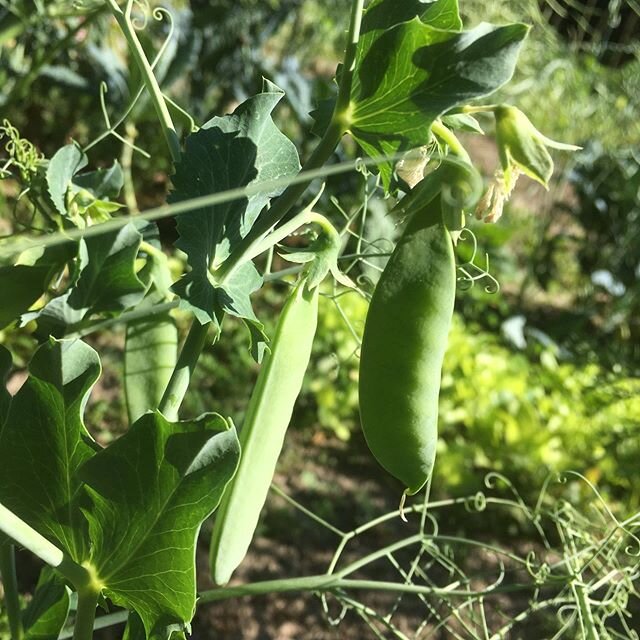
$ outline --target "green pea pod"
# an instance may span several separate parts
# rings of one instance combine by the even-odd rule
[[[217,512],[211,541],[210,556],[212,578],[217,585],[226,584],[245,556],[254,534],[274,473],[295,403],[300,391],[309,360],[317,325],[318,301],[318,286],[309,292],[305,277],[296,287],[283,308],[271,346],[271,351],[266,355],[250,400],[243,426],[240,433],[241,459],[235,477],[227,487]]]
[[[413,495],[425,485],[432,472],[436,453],[438,405],[442,366],[453,312],[456,280],[454,252],[450,235],[442,221],[440,197],[436,197],[427,205],[413,214],[376,287],[366,319],[361,352],[359,390],[361,422],[368,446],[380,464],[406,486],[405,495]]]
[[[124,377],[127,409],[131,425],[147,411],[157,409],[176,362],[178,337],[176,323],[168,313],[161,316],[129,322],[127,326],[125,356],[125,373]]]

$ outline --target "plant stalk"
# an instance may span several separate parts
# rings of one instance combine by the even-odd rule
[[[129,50],[140,71],[141,75],[157,114],[173,162],[176,163],[180,158],[180,145],[176,130],[160,87],[136,33],[131,18],[131,1],[127,1],[127,7],[124,12],[114,0],[107,0],[114,16],[127,41]]]
[[[73,640],[91,640],[93,636],[94,624],[97,606],[100,590],[88,584],[85,588],[78,590],[78,603],[73,635]]]
[[[173,421],[177,420],[180,406],[188,389],[191,377],[196,366],[199,357],[206,344],[209,328],[212,323],[202,324],[195,318],[186,339],[183,345],[177,362],[168,384],[164,392],[158,408],[167,420]],[[218,332],[213,342],[217,341]]]
[[[330,124],[320,141],[300,171],[308,171],[321,168],[330,158],[350,125],[350,97],[357,49],[364,5],[364,0],[353,0],[348,40],[338,95]],[[265,235],[285,217],[303,194],[312,180],[289,185],[271,208],[263,212],[245,237],[239,242],[237,247],[219,268],[214,275],[219,286],[223,285],[237,267],[255,255],[256,248],[259,247]],[[159,410],[169,419],[177,419],[178,411],[189,385],[191,375],[195,368],[200,354],[204,347],[208,326],[194,320],[160,405]]]
[[[73,561],[70,557],[44,537],[24,521],[0,503],[0,531],[33,553],[45,562],[56,569],[78,589],[87,583],[90,578],[89,572],[82,566]]]
[[[24,634],[22,623],[20,602],[15,563],[15,550],[14,545],[6,544],[0,548],[0,577],[3,583],[5,604],[12,640],[22,640]]]
[[[344,590],[358,590],[381,591],[396,593],[405,593],[421,595],[441,595],[466,597],[528,591],[536,591],[536,585],[523,583],[490,588],[484,591],[472,591],[465,589],[440,588],[427,585],[408,584],[403,582],[394,582],[371,580],[344,579],[336,575],[321,574],[307,577],[266,581],[230,587],[223,587],[205,591],[199,594],[198,604],[216,602],[244,596],[259,595],[296,591],[319,592],[334,592]]]

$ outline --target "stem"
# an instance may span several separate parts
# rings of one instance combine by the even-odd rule
[[[73,640],[91,640],[93,636],[94,624],[96,611],[100,590],[91,585],[89,585],[78,591],[78,603],[73,635]]]
[[[354,0],[352,6],[352,10],[348,35],[348,41],[346,47],[342,73],[339,86],[339,90],[335,112],[340,115],[348,115],[350,104],[351,92],[356,61],[357,45],[359,41],[364,4],[364,0]]]
[[[325,133],[307,161],[301,171],[308,171],[321,168],[330,158],[343,136],[350,126],[349,115],[350,96],[358,41],[362,18],[364,0],[353,0],[348,40],[338,95],[331,121]],[[222,285],[239,265],[256,255],[255,251],[266,234],[285,217],[303,194],[312,180],[306,180],[299,183],[289,185],[269,210],[265,211],[257,220],[246,236],[238,244],[236,248],[215,273],[218,284]],[[191,375],[194,370],[204,345],[209,324],[200,325],[198,321],[194,320],[160,405],[159,410],[169,419],[177,419],[178,411],[189,385]],[[113,5],[116,0],[107,0]],[[163,99],[161,104],[167,109]],[[156,79],[151,72],[151,78]]]
[[[495,587],[482,591],[460,590],[422,585],[372,580],[343,579],[335,575],[323,574],[309,577],[265,581],[243,585],[219,588],[205,591],[199,594],[198,604],[215,602],[243,596],[260,595],[293,591],[324,592],[331,592],[350,589],[379,591],[425,595],[439,595],[467,597],[527,591],[535,591],[538,587],[534,584],[514,584],[501,587]]]
[[[431,129],[432,133],[449,147],[452,153],[470,164],[471,164],[471,160],[466,150],[452,131],[442,124],[440,120],[435,120],[432,124]]]
[[[257,248],[266,234],[279,222],[285,217],[304,193],[312,180],[302,182],[290,185],[274,203],[272,207],[264,212],[257,220],[249,232],[238,244],[236,248],[215,273],[218,283],[224,283],[239,265],[247,261],[250,255],[255,257]],[[342,124],[337,123],[334,112],[334,117],[323,137],[305,164],[301,171],[307,171],[321,168],[331,156],[346,131]]]
[[[120,8],[115,0],[108,0],[111,10],[127,41],[131,55],[138,67],[155,109],[166,141],[171,155],[172,160],[175,164],[180,159],[180,147],[177,134],[162,92],[133,26],[130,13],[131,9],[129,0],[125,12]]]
[[[15,563],[15,549],[13,545],[7,544],[0,548],[0,575],[4,589],[4,596],[6,609],[12,640],[21,640],[23,637],[23,629],[21,615],[21,611]]]
[[[177,420],[180,406],[188,389],[192,373],[195,369],[199,357],[206,343],[208,331],[212,323],[201,324],[196,318],[192,324],[171,377],[162,397],[158,410],[170,421]],[[219,331],[215,339],[216,341]]]
[[[93,631],[124,623],[128,620],[129,615],[129,611],[118,611],[113,613],[101,616],[96,618],[93,625]],[[73,637],[74,630],[74,625],[64,628],[58,637],[58,640],[66,640]]]
[[[78,589],[87,584],[90,580],[89,572],[82,566],[73,561],[70,557],[44,537],[29,525],[0,503],[0,531],[5,534],[36,555],[46,563],[55,568]]]
[[[303,172],[321,168],[330,158],[340,141],[351,125],[350,99],[363,11],[364,0],[354,0],[352,10],[343,66],[336,103],[330,124],[317,146],[301,170]],[[247,260],[247,256],[254,253],[255,247],[269,230],[282,220],[303,194],[311,180],[289,186],[268,211],[259,217],[247,235],[218,270],[216,274],[220,282],[224,281],[239,265]]]

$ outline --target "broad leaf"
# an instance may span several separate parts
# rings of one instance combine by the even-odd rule
[[[373,0],[368,6],[362,21],[361,35],[374,33],[379,34],[402,22],[418,17],[424,23],[436,28],[446,30],[460,30],[462,26],[458,4],[458,0],[434,0],[427,2],[420,0],[404,0],[400,2],[396,0]]]
[[[353,111],[351,133],[370,156],[391,155],[427,144],[432,121],[454,107],[495,91],[511,78],[520,46],[528,31],[526,25],[516,24],[499,27],[483,24],[470,31],[462,32],[438,29],[426,24],[417,17],[381,32],[371,31],[363,36],[358,49],[352,96]],[[389,188],[393,170],[392,160],[379,165],[385,187]]]
[[[15,321],[35,303],[43,294],[46,287],[47,277],[49,269],[45,267],[21,265],[0,267],[0,294],[2,298],[0,305],[0,330]]]
[[[35,592],[23,614],[23,626],[25,631],[24,640],[57,640],[68,616],[70,604],[70,591],[62,578],[49,567],[44,567],[40,574]]]
[[[84,189],[90,192],[96,199],[117,198],[124,184],[124,175],[120,165],[116,160],[111,167],[104,169],[100,169],[74,176],[72,182],[73,190]]]
[[[83,423],[82,416],[90,392],[100,373],[100,364],[97,353],[89,346],[79,341],[48,341],[37,350],[30,364],[30,376],[0,416],[0,501],[43,535],[80,561],[87,556],[86,524],[78,507],[80,483],[76,476],[77,468],[93,455],[95,443],[91,441]]]
[[[12,359],[11,354],[4,346],[0,345],[0,434],[6,418],[7,417],[11,400],[11,396],[6,387],[7,380],[12,367]]]
[[[178,202],[235,188],[241,188],[260,181],[291,177],[297,174],[300,168],[297,152],[293,144],[274,124],[271,113],[284,94],[273,84],[265,81],[263,92],[247,100],[231,115],[213,118],[198,131],[187,138],[186,149],[172,179],[175,189],[170,198],[170,202]],[[253,273],[246,270],[223,288],[214,286],[209,271],[218,267],[250,229],[258,215],[272,197],[281,193],[282,188],[186,213],[178,217],[178,231],[180,235],[177,246],[186,252],[192,271],[175,289],[202,322],[218,321],[221,313],[226,311],[253,321],[255,317],[250,310],[249,296],[260,284]]]
[[[105,588],[105,594],[117,604],[133,609],[140,615],[148,636],[158,624],[187,624],[193,616],[196,598],[195,567],[195,543],[201,524],[216,508],[226,485],[234,474],[239,458],[239,446],[235,430],[218,414],[208,414],[192,422],[169,423],[160,413],[147,413],[140,418],[124,436],[97,454],[81,468],[80,474],[91,503],[85,510],[92,542],[91,562]]]
[[[132,223],[117,231],[94,236],[81,240],[75,281],[66,293],[52,300],[42,310],[23,316],[23,322],[37,318],[40,332],[46,335],[63,336],[69,327],[78,323],[91,314],[105,312],[118,312],[131,307],[141,300],[147,288],[136,275],[135,262],[142,236]]]
[[[361,58],[382,33],[403,22],[416,18],[420,18],[422,22],[432,27],[445,30],[459,31],[462,27],[457,0],[401,0],[373,0],[368,6],[363,18],[360,34],[361,39],[359,46]],[[331,118],[335,104],[335,98],[321,100],[310,115],[315,121],[311,131],[320,137],[326,130]]]
[[[0,267],[0,291],[2,298],[0,305],[0,329],[19,319],[46,291],[52,279],[77,252],[77,244],[69,242],[45,249],[34,249],[24,253],[20,257],[20,263],[12,266]]]
[[[46,177],[49,194],[53,203],[60,214],[66,217],[67,211],[66,195],[73,177],[80,170],[87,165],[87,158],[77,144],[70,144],[59,149],[49,162],[47,169]]]
[[[176,363],[178,335],[175,322],[168,312],[159,316],[142,319],[127,323],[124,365],[124,383],[126,395],[126,401],[130,424],[134,423],[139,417],[149,410],[155,410],[158,406]]]

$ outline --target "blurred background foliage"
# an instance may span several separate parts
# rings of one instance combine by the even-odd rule
[[[518,487],[535,492],[549,470],[576,469],[598,484],[626,510],[640,504],[640,289],[640,53],[640,6],[636,0],[460,0],[466,23],[524,21],[533,25],[514,80],[496,99],[516,103],[547,136],[585,147],[579,154],[560,157],[551,191],[522,180],[499,226],[472,224],[482,252],[490,254],[492,274],[501,282],[501,292],[487,295],[481,284],[460,294],[443,383],[440,450],[433,490],[461,495],[481,488],[485,471],[502,470]],[[304,154],[312,144],[309,111],[330,92],[345,25],[344,1],[332,0],[176,0],[159,4],[173,13],[173,34],[156,68],[164,91],[200,123],[217,113],[226,113],[259,89],[261,76],[269,77],[286,91],[286,103],[278,110],[279,124]],[[84,146],[106,130],[100,97],[112,122],[119,119],[141,82],[127,58],[125,46],[102,1],[0,0],[0,113],[48,157],[72,137]],[[315,430],[347,442],[358,429],[356,378],[358,346],[367,304],[357,293],[334,297],[325,292],[314,358],[294,421],[297,428]],[[170,167],[150,104],[142,99],[125,120],[127,136],[149,155],[130,152],[116,136],[108,136],[88,152],[93,166],[107,166],[119,156],[135,187],[135,200],[141,209],[163,202],[170,184]],[[255,368],[249,361],[243,331],[230,321],[225,340],[206,352],[184,409],[191,414],[214,408],[240,421]],[[104,440],[118,435],[126,421],[117,392],[122,342],[121,328],[91,339],[104,356],[106,373],[88,419]],[[324,197],[319,207],[339,221],[362,205],[372,183],[359,176],[333,177],[329,189],[339,206]],[[0,234],[10,234],[24,204],[15,181],[0,181]],[[490,178],[497,165],[489,121],[482,121],[489,138],[464,137],[471,154]],[[393,225],[384,216],[387,203],[373,196],[367,203],[369,240],[393,235]],[[272,328],[286,288],[268,285],[258,303],[261,318]],[[0,333],[23,367],[33,342],[28,328]],[[151,19],[141,37],[150,58],[169,35],[169,22]],[[170,220],[160,228],[166,247],[175,238]],[[176,119],[185,135],[191,123],[175,107]],[[357,153],[347,140],[341,154]],[[357,247],[353,238],[344,246],[347,254]],[[376,273],[361,266],[352,276]]]

